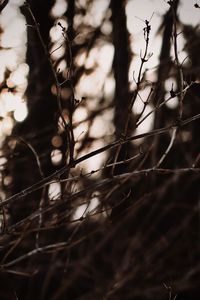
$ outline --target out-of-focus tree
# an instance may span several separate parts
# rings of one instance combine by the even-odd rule
[[[1,157],[1,198],[1,240],[0,298],[5,299],[133,299],[175,299],[176,295],[181,299],[193,298],[199,294],[199,172],[200,148],[199,133],[200,115],[199,52],[199,28],[183,24],[179,17],[182,2],[177,0],[162,3],[166,8],[157,31],[161,41],[161,49],[152,55],[158,55],[158,65],[152,69],[148,68],[153,46],[151,40],[153,17],[142,21],[143,50],[133,53],[132,43],[137,43],[137,39],[128,28],[128,5],[133,1],[108,1],[88,0],[48,1],[30,0],[21,6],[21,14],[25,17],[27,41],[25,62],[28,66],[27,85],[24,91],[28,113],[25,119],[17,122],[12,110],[7,113],[13,125],[2,144]],[[19,88],[12,84],[13,69],[6,68],[0,87],[1,97],[9,93],[15,96]],[[3,14],[11,3],[4,1],[0,4],[0,10]],[[151,127],[144,133],[140,130],[151,117]],[[138,60],[138,72],[132,72],[132,62]],[[197,4],[190,8],[198,10]],[[183,49],[179,45],[181,37]],[[133,75],[130,82],[130,70]],[[186,56],[182,58],[183,50]]]

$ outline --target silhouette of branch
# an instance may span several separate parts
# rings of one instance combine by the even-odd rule
[[[50,175],[40,181],[39,181],[26,189],[8,198],[2,202],[0,204],[0,208],[1,208],[6,205],[7,205],[16,200],[18,200],[37,190],[42,188],[44,184],[50,184],[52,179],[59,179],[62,174],[69,171],[70,168],[73,168],[80,163],[88,159],[108,150],[131,141],[138,140],[138,139],[151,137],[157,135],[163,134],[170,131],[172,129],[178,125],[174,124],[171,125],[163,128],[157,129],[141,134],[129,137],[125,139],[121,139],[91,152],[77,159],[72,163],[67,166],[64,167]],[[194,116],[182,121],[178,124],[179,128],[180,128],[196,120],[200,119],[200,114],[198,114]]]
[[[67,124],[62,112],[61,97],[61,92],[62,88],[61,87],[63,83],[61,83],[59,82],[57,74],[52,61],[48,50],[47,47],[44,42],[40,32],[39,25],[37,22],[29,4],[30,3],[25,2],[25,4],[24,4],[27,8],[32,18],[34,25],[36,31],[41,44],[45,54],[49,62],[55,82],[57,95],[57,99],[59,111],[60,116],[64,126],[67,136],[67,141],[69,149],[70,155],[70,160],[73,161],[74,151],[74,138],[72,125]]]
[[[8,4],[9,0],[2,0],[0,4],[0,14],[6,6]]]

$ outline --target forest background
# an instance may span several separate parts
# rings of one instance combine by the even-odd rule
[[[200,174],[200,27],[200,2],[181,0],[166,1],[110,0],[58,0],[40,1],[0,0],[0,181],[1,212],[0,261],[0,299],[155,299],[199,299],[200,266],[199,262],[200,196],[199,178]]]

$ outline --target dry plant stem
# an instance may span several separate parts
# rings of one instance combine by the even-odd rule
[[[36,248],[33,250],[19,257],[14,260],[9,262],[2,265],[1,266],[2,269],[12,266],[22,261],[27,258],[31,257],[39,253],[49,250],[54,250],[54,249],[58,251],[63,249],[64,247],[69,246],[67,242],[60,242],[55,244],[49,245],[42,247]]]
[[[58,25],[62,28],[62,35],[67,44],[69,55],[69,66],[67,66],[68,70],[68,74],[67,78],[63,82],[59,84],[60,89],[66,81],[70,81],[71,93],[72,91],[71,100],[71,108],[69,112],[69,125],[68,125],[70,132],[70,142],[69,146],[70,152],[70,161],[73,162],[74,158],[74,147],[75,145],[73,127],[73,115],[75,107],[74,94],[74,89],[71,80],[72,72],[73,58],[72,53],[71,44],[66,31],[66,27],[65,29],[59,21]]]
[[[73,145],[71,138],[73,138],[73,134],[72,133],[73,129],[67,124],[65,118],[64,118],[62,113],[61,98],[61,85],[59,82],[56,71],[54,68],[53,63],[50,57],[50,55],[44,42],[39,29],[39,25],[36,20],[29,4],[26,2],[25,4],[31,16],[39,39],[45,54],[49,62],[55,82],[57,95],[57,98],[59,113],[65,129],[67,137],[67,141],[68,145]],[[74,152],[74,148],[73,148],[69,146],[70,156],[70,161],[73,161]]]
[[[160,260],[164,260],[164,255],[166,258],[169,252],[167,251],[163,252],[163,250],[167,248],[163,248],[160,239],[158,239],[156,244],[152,243],[154,244],[148,248],[148,254],[145,258],[145,262],[150,262],[153,264],[156,260],[156,264],[155,269],[159,262],[158,256],[159,257],[161,257]],[[175,231],[173,227],[167,234],[168,238],[170,235],[171,239],[169,240],[176,240],[177,236],[179,236],[180,231],[187,227],[187,225],[191,220],[194,215],[195,211],[192,211],[192,213],[188,215],[186,219],[184,219],[182,223],[181,221]],[[120,283],[119,282],[119,279],[121,282],[125,282],[129,280],[129,276],[124,276],[123,271],[127,272],[125,271],[127,270],[123,270],[124,266],[130,267],[129,266],[129,264],[130,260],[128,256],[127,259],[125,259],[124,264],[120,264],[122,265],[121,275],[119,270],[118,276],[119,275],[117,279],[118,279],[116,283]],[[133,246],[137,244],[137,234],[133,239],[128,249],[127,250],[127,254],[132,255],[131,246]],[[148,233],[143,236],[144,240],[147,240],[149,235],[151,234],[151,231],[149,227],[148,229]],[[140,269],[140,265],[136,263],[135,266],[134,271],[137,275],[137,273]],[[139,234],[141,233],[139,232],[144,232],[141,226],[138,230]],[[119,284],[118,285],[116,284],[114,288],[116,288],[120,286]],[[130,248],[130,252],[128,253],[128,252]],[[133,258],[132,261],[134,263]]]
[[[124,128],[124,132],[122,132],[122,136],[123,136],[126,138],[130,121],[130,120],[132,113],[132,109],[138,94],[140,89],[140,86],[142,82],[142,72],[144,64],[148,61],[147,54],[148,54],[149,38],[151,28],[149,24],[149,21],[146,20],[145,23],[146,25],[143,30],[144,30],[145,48],[144,54],[145,55],[141,56],[141,62],[137,79],[136,84],[136,89],[130,102],[130,104],[128,108],[128,113],[126,122]],[[121,145],[120,144],[116,151],[116,154],[114,160],[114,164],[112,170],[112,175],[114,174],[115,164],[117,162],[119,154],[121,149]]]
[[[24,139],[25,138],[19,137],[15,137],[19,140],[25,144],[32,152],[36,160],[36,161],[41,178],[43,179],[45,178],[44,174],[42,170],[42,168],[39,157],[36,151],[31,144]],[[43,206],[44,206],[45,202],[46,186],[43,187],[42,196],[39,203],[39,210],[42,210]],[[42,216],[42,212],[39,216],[39,223],[38,225],[40,229],[42,226],[43,219]],[[38,247],[39,239],[39,230],[36,234],[36,247]]]
[[[180,85],[179,102],[179,119],[181,119],[183,114],[183,100],[185,92],[184,91],[184,83],[182,67],[181,63],[179,61],[178,53],[177,38],[178,34],[177,33],[177,14],[174,8],[174,3],[172,3],[173,21],[174,28],[173,35],[174,48],[175,62],[177,66],[179,81],[180,81]]]
[[[16,137],[21,141],[27,146],[28,146],[34,155],[35,156],[39,171],[40,174],[42,179],[46,178],[45,177],[43,172],[42,169],[39,157],[37,153],[31,144],[27,142],[24,138],[20,137]],[[45,195],[47,190],[47,186],[45,186],[43,187],[42,196],[39,202],[39,210],[41,211],[45,204]],[[38,228],[40,228],[42,227],[43,219],[42,212],[39,216]],[[39,230],[36,234],[36,248],[39,247]]]
[[[120,187],[121,186],[126,183],[129,179],[129,176],[125,177],[127,178],[122,179],[109,191],[105,197],[105,201],[111,197],[113,193],[119,189]],[[113,179],[115,178],[116,180],[116,176],[119,176],[117,175],[112,177],[114,178]],[[122,201],[119,202],[120,205],[120,202],[123,202],[123,198]]]
[[[115,163],[108,164],[101,168],[94,170],[93,170],[87,174],[85,175],[91,175],[102,170],[106,170],[105,169],[113,166],[113,165],[117,166],[115,165],[120,165],[128,163],[132,161],[142,155],[142,152],[139,153],[132,157],[128,159],[122,160],[124,161],[119,161]]]
[[[39,219],[38,226],[38,230],[36,234],[36,236],[35,243],[37,249],[39,247],[39,243],[40,231],[39,229],[42,227],[43,221],[43,216],[42,211],[45,206],[45,198],[47,190],[47,186],[44,186],[41,197],[39,204],[39,209],[40,213],[38,217]]]
[[[8,233],[11,233],[21,226],[24,226],[24,224],[28,224],[37,218],[41,213],[44,214],[48,213],[55,212],[55,209],[60,207],[63,203],[67,203],[69,200],[72,201],[75,199],[82,197],[91,192],[98,189],[101,190],[101,189],[105,189],[106,186],[110,186],[109,187],[113,184],[117,185],[117,187],[123,183],[121,182],[126,182],[129,180],[134,180],[139,176],[149,176],[153,174],[162,175],[162,176],[169,175],[174,175],[193,174],[200,174],[200,168],[193,168],[171,169],[164,169],[160,168],[156,169],[154,168],[150,168],[148,169],[140,170],[113,176],[112,178],[107,178],[100,181],[91,185],[76,193],[75,193],[61,201],[57,202],[53,205],[48,207],[46,207],[41,211],[36,211],[29,216],[15,224],[6,229]]]
[[[19,136],[16,136],[16,140],[17,139],[24,143],[32,152],[36,160],[36,161],[38,168],[41,178],[44,178],[45,177],[43,172],[42,169],[39,157],[36,151],[32,145],[23,138]]]
[[[6,212],[5,207],[2,207],[2,211],[0,212],[2,216],[1,225],[1,232],[0,230],[1,234],[4,234],[4,232],[6,228],[7,223],[6,220]],[[0,199],[1,202],[3,200],[1,199]]]
[[[172,287],[164,283],[163,282],[164,287],[165,287],[169,294],[169,300],[175,300],[177,298],[177,294],[175,294],[174,298],[172,295]]]
[[[145,46],[145,51],[143,57],[141,57],[141,62],[140,67],[136,84],[136,89],[130,103],[130,105],[128,109],[128,117],[125,126],[124,133],[123,133],[125,137],[127,134],[128,128],[132,112],[132,109],[138,94],[140,89],[140,86],[142,82],[142,72],[144,64],[145,63],[148,61],[147,54],[148,54],[149,38],[150,32],[150,28],[151,28],[148,21],[146,21],[146,27],[142,30],[144,30],[144,36],[146,45]],[[146,35],[145,33],[146,31]]]
[[[33,273],[29,272],[31,273],[25,272],[14,270],[9,269],[5,269],[0,271],[3,272],[13,274],[19,276],[29,277],[33,276],[36,272],[37,273],[37,271],[35,272],[31,272]],[[17,298],[16,298],[17,300],[19,299]]]
[[[173,130],[171,139],[169,144],[165,152],[160,159],[154,168],[156,169],[160,166],[167,156],[173,145],[175,140],[177,131],[177,127],[176,126]]]
[[[194,168],[199,164],[200,158],[200,153],[199,153],[196,158],[193,164],[192,165],[193,169]]]
[[[28,228],[29,224],[26,224],[25,229],[24,227],[23,231],[19,237],[12,246],[6,253],[1,262],[3,264],[6,260],[8,257],[14,250],[22,241],[23,240],[26,233],[26,231]]]
[[[161,240],[158,239],[157,243],[148,249],[148,255],[149,256],[145,257],[145,261],[147,261],[153,265],[156,261],[156,264],[155,269],[159,262],[158,257],[159,256],[161,256],[163,261],[164,257],[163,256],[163,252],[164,248],[166,250],[166,248],[161,247]],[[171,239],[176,240],[179,234],[181,229],[186,228],[187,225],[191,219],[194,215],[193,214],[189,214],[183,224],[182,221],[176,230],[170,230],[167,235],[169,237],[170,235]],[[130,280],[131,276],[131,274],[127,276],[121,276],[120,280],[122,281],[119,283],[123,284],[128,281]],[[139,270],[140,270],[140,265],[136,263],[135,266],[134,271],[136,275]],[[164,253],[165,256],[166,258],[169,252],[170,251],[166,251]],[[137,243],[137,238],[136,236],[135,243]],[[176,283],[174,281],[174,286],[176,286],[177,287]],[[140,290],[139,295],[141,295],[141,291]],[[145,235],[146,238],[149,235]],[[114,287],[117,288],[117,287],[118,286]],[[162,252],[162,256],[161,254]]]
[[[93,170],[87,173],[78,175],[73,177],[70,177],[65,179],[61,179],[60,178],[59,183],[74,182],[75,182],[83,178],[89,177],[96,173],[106,169],[113,166],[113,163],[109,164],[108,164],[103,167]],[[139,157],[144,153],[141,152],[126,160],[120,161],[116,163],[116,165],[120,165],[128,163]],[[43,184],[44,187],[50,185],[48,184],[56,183],[59,181],[57,180],[52,180]]]
[[[157,111],[163,106],[175,97],[170,96],[165,100],[163,101],[157,106],[144,116],[140,121],[138,119],[138,122],[136,124],[136,128],[146,119],[153,113]],[[187,90],[195,83],[193,81],[191,84],[186,87],[180,92],[175,95],[180,97],[181,93],[182,94],[184,95]]]
[[[112,164],[108,164],[102,167],[95,170],[91,170],[90,172],[73,177],[65,179],[60,179],[59,182],[67,182],[74,181],[74,182],[79,180],[84,177],[84,178],[89,177],[96,173],[106,169],[107,168],[112,167],[114,165],[114,163],[110,163]],[[132,157],[128,159],[121,161],[120,161],[116,163],[115,164],[115,165],[120,165],[128,163],[139,157],[144,153],[141,152]],[[58,181],[52,181],[49,183],[46,184],[49,185],[50,183],[54,183]]]
[[[2,269],[13,266],[22,261],[33,256],[43,252],[50,251],[60,251],[64,249],[70,249],[74,247],[78,244],[82,242],[84,240],[88,238],[88,236],[85,236],[72,243],[66,242],[61,242],[47,245],[43,247],[41,247],[34,249],[7,263],[1,265],[0,268],[1,269]]]
[[[9,268],[9,265],[14,265],[21,261],[30,257],[31,256],[36,255],[39,251],[38,252],[34,250],[33,250],[12,261],[8,262],[8,263],[3,265],[2,267],[2,271],[6,271],[7,265]],[[64,247],[63,243],[54,244],[45,246],[41,248],[41,251],[49,251],[48,249],[46,250],[46,247],[53,248],[52,246],[54,246],[55,244],[55,249],[50,249],[50,251],[57,251],[61,250],[64,248],[70,248],[79,243],[83,241],[81,240],[77,240],[79,241],[75,241],[71,246],[71,244],[66,245],[66,247]],[[106,237],[103,241],[97,244],[96,249],[94,249],[92,254],[99,250],[99,249],[106,241]],[[86,262],[84,257],[84,259],[83,264],[88,263],[88,259],[89,259],[88,255],[86,257]],[[130,279],[129,278],[129,276],[128,276],[123,277],[122,281]],[[116,229],[114,231],[110,233],[108,238],[114,234]],[[150,257],[151,261],[152,261],[152,258],[154,259],[155,262],[155,257]],[[78,271],[75,272],[74,276],[78,274],[77,273]],[[174,231],[173,229],[172,234],[174,237]],[[57,244],[58,248],[56,250],[56,246]],[[81,262],[81,267],[83,266]],[[91,233],[94,234],[94,233],[95,232]],[[177,235],[177,230],[176,233]],[[60,245],[58,244],[62,244]],[[61,248],[59,247],[61,246]]]
[[[154,89],[152,87],[145,102],[144,103],[143,108],[136,121],[136,127],[137,129],[137,125],[140,119],[144,113],[149,102],[151,98],[151,96],[153,92]]]
[[[72,248],[83,241],[83,240],[87,238],[89,236],[85,236],[80,239],[77,240],[72,243],[67,242],[63,242],[47,245],[43,247],[37,248],[39,249],[34,249],[9,262],[2,265],[1,266],[1,271],[6,271],[6,268],[15,265],[24,260],[29,258],[42,252],[56,252],[60,251],[64,249],[70,249]],[[94,252],[98,250],[102,245],[102,243],[105,243],[106,239],[106,238],[103,241],[97,244],[96,249],[93,250]],[[177,236],[177,231],[172,230],[171,233],[174,236],[175,233]],[[153,251],[154,256],[156,255],[155,251]],[[94,234],[95,231],[93,231],[93,232],[89,234]],[[115,229],[114,231],[117,229],[117,225]],[[153,257],[150,257],[151,261]],[[113,232],[110,233],[112,236]],[[125,277],[126,278],[125,280],[129,279]],[[187,219],[190,217],[189,215]],[[181,228],[180,226],[179,230]],[[109,237],[109,236],[107,237],[108,239]]]
[[[121,144],[126,144],[126,143],[134,140],[138,140],[138,139],[151,137],[157,135],[163,134],[168,132],[176,126],[173,123],[172,125],[157,129],[141,134],[134,136],[129,137],[123,140],[118,140],[105,146],[91,152],[77,159],[72,163],[67,166],[65,166],[52,174],[41,180],[37,182],[31,186],[16,194],[8,198],[2,202],[0,204],[0,208],[13,202],[14,201],[24,197],[36,190],[40,189],[44,186],[42,185],[48,184],[54,179],[60,179],[60,176],[66,172],[68,172],[70,168],[74,167],[80,163],[88,159],[108,150],[112,148],[114,148],[120,145]],[[180,121],[178,125],[180,128],[196,120],[200,119],[200,114],[198,114],[194,116],[182,121]]]
[[[152,142],[145,154],[143,158],[139,163],[137,166],[137,169],[135,170],[140,170],[146,161],[153,147],[153,143]]]

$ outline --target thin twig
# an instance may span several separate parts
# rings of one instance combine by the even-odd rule
[[[157,135],[163,134],[168,132],[176,126],[178,126],[174,124],[159,129],[157,129],[141,134],[129,137],[125,139],[121,140],[121,139],[107,145],[103,147],[97,149],[77,159],[72,163],[67,166],[65,166],[60,169],[52,174],[41,180],[37,182],[31,186],[16,194],[8,198],[2,202],[0,204],[0,208],[13,202],[14,201],[24,197],[37,190],[42,188],[44,184],[51,182],[54,179],[59,179],[62,174],[69,171],[70,168],[75,166],[84,161],[99,154],[108,150],[112,148],[114,148],[121,144],[121,145],[131,141],[137,140],[143,138],[148,138]],[[182,121],[178,124],[180,128],[196,120],[200,119],[200,114],[198,114],[194,116]]]
[[[176,126],[173,130],[170,142],[165,152],[162,156],[158,162],[155,167],[156,169],[160,166],[167,156],[173,145],[175,140],[177,131],[177,127]]]
[[[185,92],[195,83],[193,82],[190,83],[190,84],[181,91],[172,96],[171,94],[167,99],[166,99],[159,104],[159,105],[154,108],[148,113],[139,121],[136,124],[136,128],[141,124],[142,124],[144,120],[148,118],[151,114],[157,111],[163,106],[171,100],[174,99],[174,96],[180,96],[180,95],[182,92],[185,96]]]
[[[40,159],[36,151],[33,146],[22,137],[18,136],[16,136],[16,140],[17,139],[24,143],[32,152],[36,160],[36,161],[38,168],[41,178],[44,178],[45,177],[43,171],[42,172],[42,167],[40,161]]]
[[[149,176],[153,174],[162,175],[162,176],[171,175],[178,174],[176,175],[191,174],[200,174],[200,168],[192,168],[194,167],[186,168],[170,169],[156,168],[147,168],[149,169],[138,170],[113,176],[112,178],[107,178],[99,181],[90,185],[86,189],[86,187],[80,191],[66,197],[60,201],[54,203],[53,205],[46,207],[41,211],[39,210],[34,212],[30,215],[24,219],[13,225],[7,228],[7,232],[13,232],[19,227],[31,222],[38,217],[41,213],[44,214],[48,213],[55,212],[56,208],[58,208],[64,204],[89,194],[95,190],[105,189],[107,185],[110,188],[114,183],[117,189],[120,185],[121,186],[124,181],[124,183],[130,180],[134,180],[140,176]]]
[[[124,130],[122,133],[122,137],[123,136],[126,138],[130,121],[132,113],[132,109],[139,92],[142,81],[142,72],[144,64],[147,62],[150,57],[149,58],[147,57],[149,44],[149,39],[151,28],[151,27],[148,20],[145,20],[145,25],[146,25],[143,29],[144,32],[145,48],[144,54],[140,56],[141,62],[140,66],[136,83],[136,89],[134,92],[128,108],[128,112],[127,119],[125,123]],[[114,174],[115,164],[117,162],[119,154],[121,150],[121,146],[120,144],[118,148],[117,148],[114,160],[114,164],[112,170],[112,175]]]

